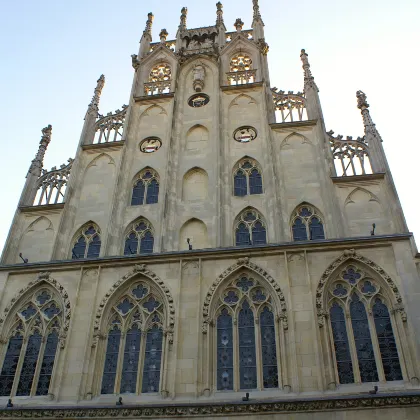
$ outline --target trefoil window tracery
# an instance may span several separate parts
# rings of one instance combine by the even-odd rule
[[[256,80],[256,71],[253,67],[252,59],[248,54],[241,52],[236,54],[231,58],[230,65],[230,70],[227,74],[228,85],[241,85],[250,83],[254,83]]]
[[[261,216],[260,213],[253,209],[248,209],[243,211],[237,219],[235,226],[235,242],[236,246],[244,246],[266,244],[267,242],[266,225]]]
[[[146,96],[163,94],[170,93],[171,89],[172,75],[171,66],[167,63],[159,63],[153,67],[149,75],[149,81],[144,84],[144,93]]]
[[[131,205],[135,205],[152,204],[158,203],[159,189],[159,177],[156,171],[149,168],[140,172],[138,177],[134,184],[132,194]]]
[[[324,224],[321,216],[317,210],[312,206],[308,204],[303,204],[296,209],[292,217],[292,236],[294,241],[314,240],[321,239],[325,239]]]
[[[152,226],[150,222],[143,218],[132,224],[131,228],[125,239],[124,255],[128,255],[149,253],[153,253],[154,241],[154,231]]]
[[[262,177],[261,170],[256,161],[252,159],[244,159],[236,165],[234,173],[234,196],[243,196],[263,193]]]
[[[97,258],[99,257],[101,245],[101,233],[99,227],[93,223],[89,223],[80,229],[72,248],[72,259]]]

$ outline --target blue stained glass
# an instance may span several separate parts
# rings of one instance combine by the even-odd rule
[[[321,239],[325,239],[325,237],[323,225],[319,219],[315,217],[313,217],[310,221],[309,225],[310,235],[310,239],[313,240]]]
[[[143,372],[142,393],[155,392],[159,391],[162,350],[163,333],[161,329],[157,327],[154,327],[149,330],[147,334],[145,356],[144,368]]]
[[[256,221],[257,217],[253,212],[247,212],[245,216],[244,215],[244,220],[248,222]]]
[[[301,209],[299,213],[299,216],[304,217],[309,217],[313,214],[312,213],[307,207],[305,207]]]
[[[240,166],[245,169],[249,169],[252,168],[252,164],[248,161],[246,161]]]
[[[335,287],[335,289],[333,291],[334,296],[342,297],[347,295],[347,289],[341,284],[337,284]]]
[[[360,279],[361,275],[361,274],[356,272],[353,268],[348,268],[346,272],[344,273],[343,278],[349,282],[351,284],[355,284],[358,279]]]
[[[242,290],[243,292],[247,292],[251,286],[252,287],[254,285],[253,281],[248,279],[247,277],[243,277],[238,281],[236,282],[236,286]]]
[[[37,386],[36,395],[47,395],[49,388],[53,369],[55,360],[57,347],[58,343],[58,334],[56,331],[52,331],[48,336],[41,365],[40,374]]]
[[[38,359],[40,347],[42,338],[38,331],[30,336],[27,345],[26,351],[22,368],[20,375],[19,382],[16,395],[21,396],[29,396],[30,394],[33,381]]]
[[[146,179],[151,179],[153,176],[151,172],[147,171],[143,176],[142,178],[148,180]]]
[[[108,337],[107,348],[105,358],[104,368],[102,382],[101,390],[101,394],[113,394],[114,392],[115,383],[117,367],[119,350],[121,338],[121,332],[115,325],[114,329],[109,332]]]
[[[375,325],[381,356],[385,377],[387,381],[401,380],[403,379],[399,360],[398,352],[396,344],[391,321],[388,309],[385,304],[382,303],[380,299],[376,299],[375,303],[373,306],[373,313]]]
[[[330,309],[330,318],[333,337],[338,375],[340,384],[354,383],[353,367],[350,352],[344,312],[340,304],[334,303]]]
[[[133,295],[138,299],[140,299],[145,296],[148,292],[148,288],[146,287],[142,284],[138,284],[132,291]]]
[[[136,234],[134,233],[130,233],[130,235],[126,238],[124,251],[124,255],[128,255],[137,254],[138,244],[138,238]]]
[[[124,351],[120,393],[136,393],[137,380],[140,346],[141,336],[141,332],[136,325],[134,326],[127,332],[126,337]]]
[[[363,285],[361,289],[362,293],[367,294],[371,294],[375,293],[376,289],[375,286],[373,286],[371,282],[366,280]]]
[[[84,237],[82,237],[84,236],[80,237],[74,246],[72,250],[72,259],[80,259],[85,257],[86,241]]]
[[[149,312],[153,312],[154,309],[160,306],[160,302],[159,302],[152,296],[151,296],[148,301],[143,304],[143,307],[146,308]]]
[[[5,358],[3,364],[0,376],[0,396],[9,396],[11,392],[16,371],[22,346],[23,342],[23,338],[19,333],[9,339],[9,342]]]
[[[92,235],[96,233],[96,231],[94,227],[93,226],[89,226],[87,230],[85,231],[85,235]]]
[[[21,313],[22,316],[27,320],[37,313],[36,309],[34,308],[32,304],[29,304]]]
[[[259,303],[257,302],[262,302],[266,300],[267,296],[263,293],[261,289],[257,289],[253,295],[252,294],[252,299],[253,301]]]
[[[239,298],[235,292],[231,290],[232,291],[228,291],[227,295],[224,298],[224,302],[225,302],[232,305],[232,304],[236,304],[238,302]]]
[[[139,180],[134,186],[132,196],[131,205],[142,205],[144,200],[145,190],[145,186],[143,181]]]
[[[124,315],[126,315],[134,306],[129,299],[125,298],[124,300],[117,305],[118,310]]]
[[[237,196],[243,196],[247,195],[247,181],[246,176],[243,171],[240,170],[235,174],[234,179],[234,195]]]
[[[306,226],[305,225],[299,217],[298,219],[296,219],[292,227],[293,236],[293,240],[296,241],[301,241],[306,240],[308,239],[307,234]]]
[[[255,335],[254,316],[248,302],[245,300],[242,305],[242,308],[239,313],[238,322],[239,348],[239,362],[240,384],[240,389],[255,389],[257,386],[256,363]]]
[[[262,355],[263,377],[263,384],[264,388],[278,388],[278,370],[277,365],[276,342],[275,337],[274,314],[266,306],[261,313],[260,317],[261,339]]]
[[[254,225],[252,229],[252,243],[255,245],[262,244],[266,244],[266,231],[265,227],[261,223],[257,221]]]
[[[147,227],[146,223],[142,221],[143,222],[138,223],[135,228],[135,230],[139,232],[139,231],[143,231],[147,229]]]
[[[250,233],[248,228],[245,223],[240,223],[237,228],[236,231],[236,246],[243,246],[250,245]]]
[[[51,319],[56,315],[61,312],[60,311],[60,310],[53,302],[49,307],[44,309],[43,311],[46,316],[50,319]]]
[[[257,169],[253,169],[250,174],[249,178],[250,190],[250,194],[261,194],[263,193],[262,182],[262,177],[260,173],[259,173]]]
[[[375,358],[371,338],[367,315],[364,304],[359,299],[358,294],[353,294],[351,303],[350,304],[350,312],[356,349],[358,360],[360,373],[362,382],[371,382],[378,381],[378,376]]]
[[[146,200],[146,204],[151,204],[158,203],[159,188],[159,184],[157,180],[153,179],[148,185],[147,190]]]
[[[39,305],[43,305],[48,301],[51,299],[51,295],[45,290],[38,294],[36,298],[36,299],[39,304]]]
[[[217,390],[233,390],[233,339],[232,318],[226,308],[221,311],[221,313],[217,320]]]
[[[140,248],[140,253],[153,253],[154,239],[153,234],[149,231],[147,231],[141,239]]]
[[[87,254],[87,258],[98,258],[99,256],[101,245],[101,240],[99,235],[95,235],[92,240],[89,244],[88,252]]]

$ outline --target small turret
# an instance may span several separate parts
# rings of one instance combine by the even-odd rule
[[[148,16],[146,23],[145,29],[142,36],[140,41],[139,58],[143,57],[149,53],[150,49],[150,45],[152,41],[152,27],[154,16],[151,12],[150,13],[149,11]]]
[[[218,44],[221,48],[222,47],[226,44],[226,28],[224,23],[223,14],[223,6],[221,2],[220,1],[216,4],[217,10],[216,14],[217,14],[216,22],[216,26],[218,30]]]
[[[187,17],[188,9],[184,6],[181,10],[180,22],[176,36],[176,51],[179,51],[183,46],[183,35],[187,28]]]
[[[252,26],[254,39],[257,41],[265,38],[264,33],[264,24],[261,15],[258,0],[253,0],[253,17]]]

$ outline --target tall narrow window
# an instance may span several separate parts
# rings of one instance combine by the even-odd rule
[[[72,259],[94,258],[98,258],[100,253],[101,243],[100,231],[97,225],[93,224],[88,224],[83,227],[80,231],[74,244],[72,250]]]
[[[151,204],[158,203],[159,189],[159,177],[157,173],[153,170],[149,168],[142,171],[138,176],[134,184],[132,194],[131,205],[136,205]]]
[[[324,229],[323,224],[321,217],[319,213],[314,207],[306,204],[300,206],[293,212],[292,219],[292,224],[291,222],[293,241],[325,239]]]
[[[267,244],[266,226],[260,214],[256,211],[252,209],[248,209],[243,212],[238,218],[236,222],[235,235],[235,240],[236,246],[254,245]]]
[[[62,328],[62,309],[61,301],[51,287],[42,287],[36,291],[17,308],[15,315],[15,321],[9,335],[9,340],[6,353],[3,360],[0,359],[2,366],[0,377],[0,396],[25,396],[48,395],[58,348],[58,338]]]
[[[124,249],[124,255],[141,254],[149,253],[153,253],[154,241],[154,233],[152,225],[146,219],[142,218],[132,224],[129,232],[126,237]]]
[[[165,317],[162,303],[150,286],[144,282],[137,282],[126,289],[111,309],[111,313],[102,380],[101,394],[122,393],[155,393],[160,391],[160,380],[163,349],[163,328]],[[117,360],[123,360],[120,366]]]
[[[339,382],[343,384],[357,382],[369,382],[401,380],[402,374],[399,357],[388,308],[381,298],[377,297],[382,292],[380,284],[370,277],[362,270],[352,265],[348,265],[331,285],[329,292],[332,299],[330,307],[330,320]],[[383,374],[378,369],[379,365],[383,366]],[[352,345],[354,349],[354,354],[349,350]],[[356,364],[359,368],[356,372],[354,368]],[[374,346],[378,349],[375,355]]]
[[[258,281],[248,276],[244,273],[237,277],[225,287],[220,296],[217,305],[222,305],[215,313],[216,348],[217,390],[245,390],[261,388],[275,388],[279,386],[278,363],[276,345],[276,331],[275,318],[271,304],[271,297]],[[257,342],[260,347],[261,351],[257,352]],[[263,378],[260,384],[258,377]],[[233,319],[238,320],[234,324]]]
[[[262,194],[263,190],[261,170],[258,165],[256,161],[252,159],[244,159],[236,165],[234,172],[234,196],[242,196],[256,194]]]

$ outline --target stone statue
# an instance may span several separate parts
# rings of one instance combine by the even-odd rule
[[[202,91],[204,87],[205,75],[205,69],[202,63],[199,63],[194,66],[193,71],[193,87],[196,92],[200,92]]]

